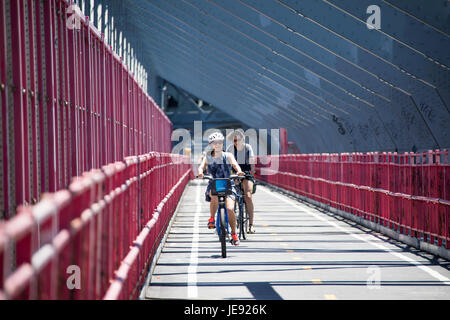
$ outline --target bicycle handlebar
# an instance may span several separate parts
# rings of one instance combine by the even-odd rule
[[[231,176],[227,178],[229,179],[243,179],[248,175],[241,176],[233,174],[234,175],[229,175]],[[203,179],[208,180],[214,180],[214,178],[210,175],[205,175],[204,174]],[[199,178],[197,175],[196,178]]]

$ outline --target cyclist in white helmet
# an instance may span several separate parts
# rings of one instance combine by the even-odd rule
[[[219,132],[214,132],[209,136],[208,140],[211,150],[207,151],[198,169],[198,177],[203,179],[203,173],[207,165],[209,175],[210,174],[214,178],[228,178],[231,174],[231,168],[233,167],[237,175],[245,175],[236,161],[233,154],[223,151],[224,136]],[[236,219],[234,211],[234,205],[236,192],[234,183],[232,181],[232,195],[228,195],[225,204],[227,209],[232,238],[232,242],[235,246],[239,244],[239,239],[236,233]],[[210,218],[208,222],[208,228],[213,229],[215,228],[214,216],[218,208],[218,196],[211,196],[211,181],[205,191],[206,201],[210,202]]]

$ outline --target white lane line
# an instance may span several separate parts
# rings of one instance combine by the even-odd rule
[[[190,264],[188,268],[188,297],[193,299],[198,297],[197,278],[198,253],[199,231],[199,217],[201,209],[200,195],[201,185],[196,185],[196,198],[195,196],[196,209],[194,218],[193,231],[193,235],[191,251],[190,258]]]
[[[380,249],[390,253],[395,256],[412,264],[431,275],[433,277],[437,279],[447,285],[450,285],[450,279],[442,275],[436,271],[428,267],[423,265],[419,262],[398,252],[395,252],[384,246],[380,244],[372,242],[371,241],[350,232],[344,228],[340,226],[334,222],[330,221],[319,215],[313,212],[306,210],[302,207],[290,199],[269,191],[265,188],[260,188],[265,192],[285,202],[290,204],[308,214],[320,220],[325,222],[334,227],[346,233],[359,240],[363,241],[372,245]]]

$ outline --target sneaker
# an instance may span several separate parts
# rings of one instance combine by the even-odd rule
[[[253,225],[250,225],[249,227],[248,234],[254,234],[255,232]]]
[[[215,223],[215,222],[214,218],[210,218],[208,221],[208,229],[214,229],[216,228]]]
[[[233,245],[238,246],[240,242],[237,234],[235,233],[231,234],[232,235],[232,239],[231,242]]]

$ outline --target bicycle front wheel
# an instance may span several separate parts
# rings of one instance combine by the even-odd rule
[[[225,213],[226,208],[224,208],[220,210],[220,230],[219,237],[221,244],[221,246],[222,258],[226,258],[226,228],[226,220],[225,216],[226,212]]]

